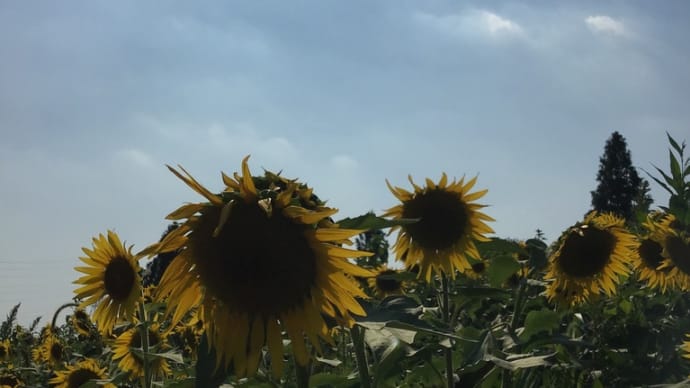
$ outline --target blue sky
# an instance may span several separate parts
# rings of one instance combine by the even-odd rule
[[[48,316],[53,308],[70,299],[81,247],[90,245],[91,238],[112,228],[137,249],[157,240],[167,224],[163,217],[182,203],[201,199],[165,169],[164,164],[181,164],[210,189],[221,190],[220,171],[236,172],[244,155],[251,154],[250,166],[257,174],[264,167],[307,182],[344,217],[383,210],[396,204],[384,181],[407,187],[406,176],[438,178],[443,171],[454,177],[479,175],[477,188],[488,188],[485,212],[497,219],[493,227],[501,237],[528,238],[540,227],[550,242],[588,210],[603,145],[614,129],[624,134],[636,166],[667,165],[666,131],[679,140],[689,139],[690,63],[690,5],[685,2],[551,2],[357,1],[165,2],[103,1],[59,2],[0,2],[0,194],[1,234],[0,316],[19,300],[25,317]],[[652,183],[656,204],[665,204],[667,196]]]

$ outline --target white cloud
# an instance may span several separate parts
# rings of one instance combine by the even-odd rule
[[[605,33],[622,36],[627,34],[627,31],[622,21],[619,21],[605,15],[596,15],[594,16],[588,16],[584,21],[587,26],[591,30],[596,33]]]
[[[147,168],[155,165],[156,163],[153,157],[147,153],[141,150],[133,148],[128,148],[116,151],[116,157],[124,160],[137,166]]]
[[[442,15],[437,15],[421,12],[416,13],[415,17],[418,22],[441,33],[457,37],[479,35],[489,36],[495,38],[509,36],[524,36],[524,29],[516,22],[489,11],[483,10],[471,10],[461,13]]]

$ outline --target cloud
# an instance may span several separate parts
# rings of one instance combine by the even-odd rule
[[[141,150],[133,148],[129,148],[118,150],[115,155],[118,159],[122,159],[137,166],[147,168],[152,166],[157,165],[153,157],[147,153]]]
[[[465,12],[443,15],[436,15],[423,12],[419,12],[415,14],[415,19],[420,23],[443,34],[459,37],[477,35],[489,36],[494,38],[512,36],[524,36],[524,29],[516,22],[489,11],[483,10],[470,10]]]
[[[591,30],[596,33],[603,33],[621,36],[627,35],[627,31],[622,21],[619,21],[605,15],[596,15],[594,16],[588,16],[584,21],[587,26]]]

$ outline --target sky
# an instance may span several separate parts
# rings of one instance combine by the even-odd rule
[[[0,319],[19,301],[21,321],[41,315],[46,322],[57,307],[71,299],[82,247],[91,247],[91,238],[112,229],[136,251],[157,240],[168,223],[163,217],[184,203],[202,199],[168,171],[164,165],[181,165],[213,192],[223,188],[219,173],[239,171],[242,158],[250,154],[250,167],[257,175],[265,168],[308,183],[330,206],[340,209],[336,219],[373,211],[380,213],[397,203],[384,182],[409,188],[408,174],[421,183],[426,176],[438,181],[442,171],[455,178],[478,176],[477,189],[489,189],[482,201],[498,237],[527,239],[539,228],[550,242],[588,211],[604,143],[614,130],[625,136],[635,166],[648,170],[669,164],[666,131],[678,140],[690,139],[690,39],[690,4],[683,1],[654,2],[638,1],[519,2],[483,1],[252,1],[96,1],[46,2],[30,1],[0,1]],[[667,203],[667,195],[650,181],[656,205]]]

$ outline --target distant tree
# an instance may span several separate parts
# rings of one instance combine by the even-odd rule
[[[171,252],[159,253],[153,260],[148,263],[145,271],[144,272],[142,282],[144,286],[158,285],[166,269],[179,252],[180,251],[175,251]],[[159,241],[160,241],[171,232],[179,227],[178,223],[174,222],[168,226],[166,230],[162,235]]]
[[[638,174],[631,161],[631,156],[624,137],[617,131],[612,133],[605,145],[604,153],[600,160],[599,170],[597,176],[598,185],[595,191],[590,192],[592,199],[591,203],[594,210],[613,213],[629,221],[634,221],[635,207],[644,204],[647,197],[651,202],[651,197],[645,192],[640,199],[641,191],[650,187]]]
[[[363,257],[356,259],[358,265],[368,268],[375,268],[388,263],[388,256],[389,244],[386,238],[386,233],[379,229],[372,229],[358,235],[355,241],[357,250],[372,252],[374,255],[367,257]],[[373,214],[373,212],[368,213]]]

